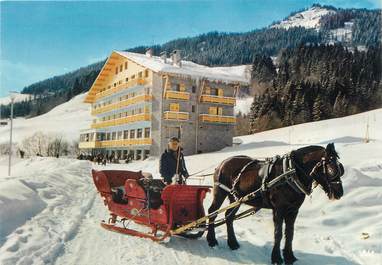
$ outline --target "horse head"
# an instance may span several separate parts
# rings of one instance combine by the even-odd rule
[[[340,199],[343,195],[343,188],[341,178],[344,174],[344,169],[343,165],[339,161],[339,156],[334,147],[334,143],[329,143],[326,147],[320,160],[313,168],[310,175],[323,189],[327,195],[331,200],[336,200]]]

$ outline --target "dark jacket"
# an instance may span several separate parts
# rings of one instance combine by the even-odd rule
[[[159,170],[162,177],[167,184],[171,184],[172,178],[176,172],[177,162],[177,152],[172,150],[167,150],[163,151],[165,152],[161,155]],[[182,152],[180,151],[179,165],[178,170],[178,174],[186,178],[189,176],[188,172],[186,168],[184,157]]]

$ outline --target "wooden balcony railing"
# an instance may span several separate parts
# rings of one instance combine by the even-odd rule
[[[115,126],[130,123],[140,121],[147,121],[151,120],[151,113],[143,113],[139,114],[131,115],[130,116],[119,118],[107,121],[103,121],[94,123],[91,125],[91,128],[95,129],[108,127],[113,126]]]
[[[169,111],[165,111],[164,114],[164,119],[167,120],[175,120],[184,121],[189,119],[189,113],[187,112],[183,112]]]
[[[203,122],[216,123],[231,124],[235,124],[236,122],[236,117],[232,116],[213,115],[210,114],[200,114],[200,120]]]
[[[235,105],[236,103],[236,98],[234,97],[229,97],[210,95],[201,95],[200,101],[202,102],[209,103],[216,103],[230,105]]]
[[[165,94],[165,98],[168,99],[174,99],[185,100],[189,100],[190,98],[190,93],[186,92],[182,92],[178,91],[167,90]]]
[[[118,92],[124,89],[128,89],[128,88],[140,85],[145,85],[147,82],[148,81],[142,78],[138,78],[138,79],[131,80],[126,83],[126,82],[101,92],[98,92],[95,96],[95,100],[102,98],[107,96]]]
[[[152,139],[150,138],[140,138],[138,139],[128,139],[114,140],[102,141],[84,142],[80,142],[79,144],[79,148],[82,149],[102,148],[111,147],[120,147],[138,145],[151,145],[152,143]]]
[[[124,107],[142,102],[149,101],[153,98],[151,97],[153,96],[144,94],[145,95],[139,95],[122,101],[107,105],[94,109],[91,111],[91,115],[94,115],[106,112]]]

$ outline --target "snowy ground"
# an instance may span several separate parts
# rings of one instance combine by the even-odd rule
[[[93,264],[220,264],[269,264],[273,238],[273,227],[270,210],[260,211],[257,215],[235,222],[236,233],[241,247],[238,251],[231,251],[226,244],[226,233],[224,227],[217,228],[217,237],[220,245],[213,249],[209,248],[204,237],[198,240],[190,240],[174,237],[169,242],[158,244],[146,239],[135,238],[107,231],[99,227],[99,221],[106,218],[108,213],[94,187],[90,175],[91,168],[100,168],[88,162],[67,159],[43,158],[33,158],[25,160],[15,160],[14,173],[11,178],[6,177],[6,158],[0,158],[0,264]],[[341,200],[333,202],[328,200],[326,196],[319,188],[315,189],[312,197],[306,199],[296,223],[294,246],[296,255],[299,259],[296,265],[309,264],[382,264],[382,188],[382,136],[379,132],[382,128],[382,109],[343,118],[306,124],[240,137],[242,144],[213,153],[196,155],[185,157],[190,173],[204,169],[204,173],[210,173],[219,162],[232,155],[243,154],[258,157],[270,156],[283,153],[302,146],[312,144],[323,144],[334,141],[347,171],[343,178],[345,194]],[[124,165],[108,165],[107,168],[119,169],[140,170],[151,172],[158,177],[158,162],[156,158]],[[368,119],[371,142],[363,143]],[[211,197],[205,199],[205,209],[210,205]],[[212,184],[211,177],[207,177],[203,184]]]

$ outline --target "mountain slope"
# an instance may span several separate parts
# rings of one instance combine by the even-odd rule
[[[271,26],[271,27],[276,28],[281,28],[288,29],[292,27],[296,27],[313,28],[319,30],[321,25],[320,26],[320,22],[321,18],[327,15],[331,15],[336,13],[335,10],[315,5],[308,9],[297,13],[288,17],[284,20]]]
[[[35,133],[40,131],[44,133],[50,134],[62,135],[66,140],[70,141],[79,140],[80,129],[81,130],[90,128],[91,119],[90,110],[90,105],[83,102],[85,94],[78,95],[69,101],[56,107],[47,113],[30,119],[20,118],[15,118],[13,126],[13,142],[21,143],[23,139],[27,138]],[[9,125],[0,127],[0,144],[9,142]]]

